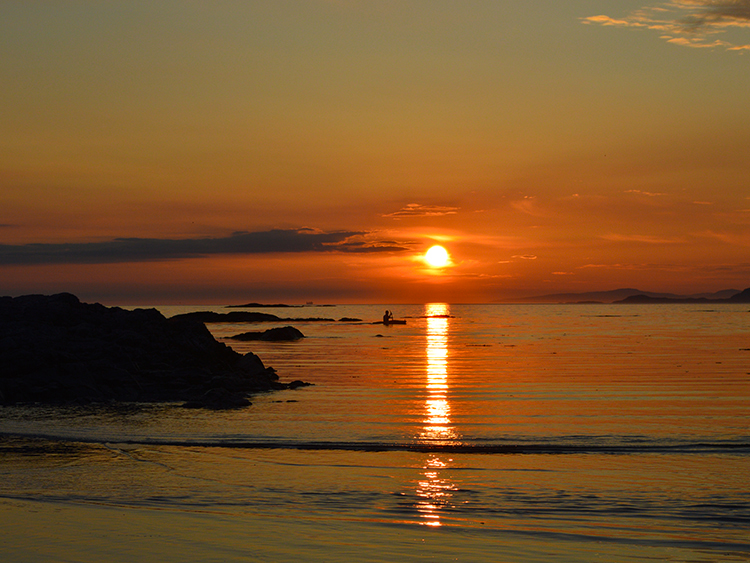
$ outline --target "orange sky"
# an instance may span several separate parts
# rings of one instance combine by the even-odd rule
[[[644,290],[689,293],[750,287],[750,1],[574,1],[535,3],[498,0],[471,1],[254,0],[205,2],[5,2],[0,5],[0,215],[0,295],[67,291],[103,303],[216,303],[248,301],[384,302],[489,302],[529,295],[636,287]],[[452,266],[432,270],[417,258],[437,241],[452,253]]]

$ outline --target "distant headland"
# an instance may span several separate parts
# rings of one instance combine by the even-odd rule
[[[572,304],[599,303],[649,304],[668,303],[750,303],[750,288],[744,290],[734,289],[728,289],[712,293],[707,293],[684,295],[665,293],[650,292],[632,288],[622,288],[609,291],[553,294],[527,297],[513,300],[513,302],[522,303]]]
[[[333,305],[327,304],[314,305],[312,302],[308,302],[304,305],[295,305],[280,303],[271,304],[267,304],[256,302],[250,302],[245,304],[233,305],[228,305],[224,308],[292,308],[315,307],[333,307]]]
[[[618,303],[648,304],[652,303],[656,304],[663,303],[706,303],[717,304],[746,303],[750,303],[750,287],[734,295],[724,298],[690,297],[657,297],[644,294],[640,294],[632,295],[622,300],[615,302]]]

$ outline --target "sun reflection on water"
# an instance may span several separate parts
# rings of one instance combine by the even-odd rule
[[[448,379],[448,347],[449,305],[440,303],[427,304],[425,314],[427,323],[426,339],[427,380],[426,385],[427,397],[425,401],[425,417],[423,421],[423,429],[421,437],[424,440],[444,442],[448,441],[452,442],[457,439],[457,434],[452,426],[450,417],[451,413],[448,397],[449,386]]]
[[[445,443],[455,443],[460,438],[451,423],[451,411],[449,397],[448,359],[449,309],[448,304],[436,303],[426,305],[425,315],[427,323],[426,328],[426,384],[425,415],[420,439],[430,442]],[[426,460],[416,491],[419,498],[416,508],[423,520],[421,524],[434,527],[441,526],[440,511],[449,505],[455,486],[451,480],[444,477],[444,471],[449,465],[438,456],[432,456]]]
[[[447,464],[438,457],[431,457],[426,461],[422,475],[416,490],[417,495],[420,499],[416,507],[422,519],[421,525],[436,527],[441,526],[440,517],[440,512],[451,505],[451,498],[456,488],[455,484],[449,479],[442,476],[441,470],[447,468]]]

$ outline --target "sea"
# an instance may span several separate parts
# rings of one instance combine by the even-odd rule
[[[183,409],[179,404],[0,407],[0,558],[3,562],[238,561],[412,562],[425,561],[506,562],[709,562],[750,561],[750,307],[746,304],[607,304],[535,305],[429,303],[413,305],[363,305],[261,309],[282,317],[320,317],[332,320],[207,324],[214,337],[242,353],[253,351],[285,381],[305,380],[313,386],[254,395],[251,406],[225,411]],[[238,333],[292,324],[306,336],[295,342],[240,342],[228,338]],[[157,307],[167,316],[195,310],[229,311],[223,307],[164,307]],[[375,324],[389,308],[405,325]]]

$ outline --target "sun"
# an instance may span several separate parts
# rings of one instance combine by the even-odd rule
[[[450,262],[450,256],[447,250],[443,247],[439,245],[435,245],[428,249],[424,256],[425,263],[434,268],[441,268],[447,266]]]

